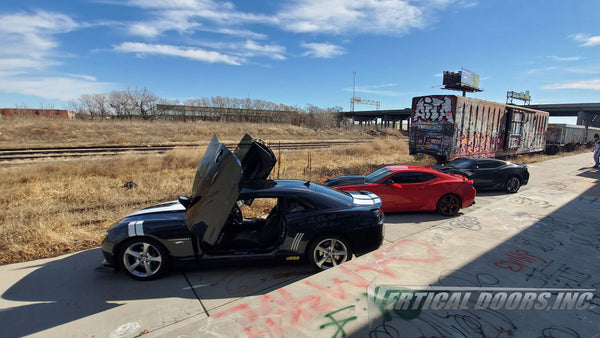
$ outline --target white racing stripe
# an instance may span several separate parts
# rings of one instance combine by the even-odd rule
[[[294,239],[290,248],[292,250],[297,250],[300,242],[304,234],[305,233],[297,233]]]
[[[128,235],[129,237],[138,236],[142,236],[144,235],[143,224],[144,221],[133,221],[128,223]]]

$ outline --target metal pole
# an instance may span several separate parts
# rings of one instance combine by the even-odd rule
[[[351,111],[354,112],[354,105],[355,91],[356,73],[357,72],[353,72],[353,93],[351,101]]]

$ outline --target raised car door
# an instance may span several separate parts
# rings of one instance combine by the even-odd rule
[[[234,154],[240,161],[245,181],[263,180],[267,179],[273,168],[276,163],[276,157],[272,151],[263,141],[254,139],[250,135],[246,134],[239,143],[234,151]]]
[[[240,184],[242,177],[242,170],[239,160],[223,144],[218,142],[217,137],[213,136],[198,167],[193,184],[190,204],[187,208],[185,217],[187,226],[190,231],[207,243],[213,245],[215,244],[227,218],[240,192]]]
[[[216,136],[213,137],[206,150],[197,170],[193,185],[189,204],[186,211],[186,224],[189,230],[206,243],[214,245],[217,241],[224,225],[238,197],[244,182],[267,178],[275,162],[275,158],[270,148],[265,144],[246,135],[237,147],[236,151],[240,158],[236,156],[223,144],[218,141]]]

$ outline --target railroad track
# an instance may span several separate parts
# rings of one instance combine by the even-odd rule
[[[49,159],[72,159],[81,157],[104,156],[108,156],[124,154],[163,153],[176,148],[192,148],[205,147],[205,144],[188,144],[166,145],[156,145],[120,146],[116,145],[110,146],[61,147],[47,148],[29,148],[7,149],[0,149],[0,163],[11,163],[21,161],[31,161]],[[284,150],[313,149],[324,148],[328,148],[332,146],[363,143],[366,141],[317,141],[313,142],[280,142],[268,143],[273,151]],[[229,149],[234,149],[237,144],[225,144]]]

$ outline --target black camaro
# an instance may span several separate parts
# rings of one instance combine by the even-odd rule
[[[434,168],[444,173],[459,174],[473,180],[473,185],[477,190],[490,189],[502,189],[509,193],[516,193],[520,187],[527,184],[529,179],[529,173],[526,164],[518,164],[498,159],[484,158],[459,158],[439,166],[435,166]]]
[[[291,261],[305,260],[321,271],[350,260],[353,254],[360,255],[376,249],[383,243],[383,214],[380,209],[382,200],[376,195],[366,192],[342,192],[311,182],[295,180],[266,180],[275,163],[275,156],[267,145],[246,135],[233,153],[213,137],[200,163],[194,182],[191,196],[139,210],[125,217],[110,229],[102,244],[105,265],[124,270],[135,280],[152,280],[165,273],[172,264],[190,262],[215,262],[232,260],[273,258]]]

